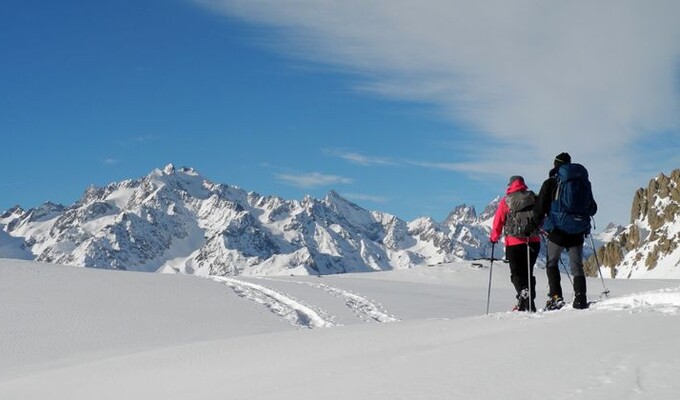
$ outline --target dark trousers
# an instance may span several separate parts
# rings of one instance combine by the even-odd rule
[[[546,271],[549,283],[549,297],[558,296],[563,297],[561,285],[561,277],[559,267],[561,256],[565,248],[551,241],[548,241],[547,248],[547,253],[548,257],[546,267]],[[581,293],[585,295],[586,291],[586,282],[582,259],[583,257],[583,244],[577,246],[573,246],[567,249],[569,257],[569,262],[573,278],[574,292]]]
[[[523,244],[510,246],[506,246],[505,251],[507,259],[509,263],[511,274],[511,281],[516,290],[518,296],[523,289],[528,289],[528,271],[530,268],[531,274],[531,287],[532,299],[535,299],[536,295],[535,286],[536,288],[536,281],[533,275],[533,271],[540,249],[540,243],[529,243],[529,250],[527,253],[527,245]]]

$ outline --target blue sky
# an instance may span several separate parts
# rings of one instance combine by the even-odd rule
[[[517,2],[521,17],[509,17],[511,10],[498,0],[492,10],[465,2],[425,1],[417,11],[403,1],[366,2],[181,0],[62,1],[4,0],[0,8],[0,134],[4,151],[0,161],[0,210],[19,204],[27,209],[48,200],[71,205],[88,186],[139,177],[168,163],[196,168],[205,178],[265,194],[300,200],[306,194],[321,198],[332,188],[366,208],[386,211],[408,220],[425,215],[441,221],[456,204],[469,203],[480,209],[504,190],[508,175],[522,174],[537,191],[556,153],[566,151],[590,168],[603,221],[627,222],[633,191],[659,173],[680,167],[679,81],[680,30],[671,15],[680,15],[677,2],[662,2],[652,11],[632,2],[583,2],[552,9],[531,1]]]

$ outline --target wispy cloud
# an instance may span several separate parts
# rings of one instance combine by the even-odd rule
[[[115,165],[120,163],[120,160],[113,158],[106,158],[101,161],[106,165]]]
[[[412,161],[407,161],[406,163],[411,165],[425,168],[451,171],[462,172],[465,168],[464,164],[458,163],[434,162]]]
[[[325,154],[343,159],[351,163],[364,166],[385,166],[394,165],[398,162],[386,157],[371,156],[352,151],[334,150],[325,150]]]
[[[362,78],[359,89],[389,98],[419,101],[433,105],[445,117],[466,129],[468,135],[499,142],[491,147],[486,146],[468,154],[474,161],[452,166],[452,170],[487,173],[493,165],[495,174],[521,173],[540,182],[556,153],[569,150],[574,160],[588,165],[595,184],[600,186],[604,213],[627,215],[629,206],[620,196],[630,197],[630,189],[640,184],[632,181],[638,159],[644,158],[633,144],[660,132],[680,133],[680,100],[678,84],[680,52],[680,1],[660,0],[651,3],[635,0],[581,0],[554,2],[535,0],[506,1],[422,0],[416,8],[410,0],[287,1],[283,7],[280,0],[193,0],[215,10],[278,28],[271,45],[293,56],[345,69]],[[662,169],[663,161],[645,158],[645,162]],[[355,163],[370,162],[355,156]]]
[[[298,187],[307,188],[323,186],[328,186],[338,184],[349,184],[353,183],[353,179],[335,175],[328,175],[315,172],[310,173],[294,174],[277,174],[276,176],[279,181],[286,184]]]
[[[527,160],[525,163],[520,160],[511,160],[503,159],[501,160],[483,160],[479,161],[447,162],[413,161],[414,160],[405,161],[405,164],[428,169],[465,173],[471,178],[478,180],[488,179],[489,176],[498,175],[499,171],[502,176],[518,175],[521,171],[534,170],[541,170],[543,166],[537,164],[536,168],[528,168],[534,163],[538,162],[535,160]],[[536,182],[542,180],[540,175],[532,178]]]
[[[440,162],[385,158],[369,156],[354,152],[331,152],[330,155],[339,157],[351,163],[366,166],[373,166],[377,165],[386,166],[410,166],[429,169],[465,173],[488,175],[497,173],[499,167],[498,163],[470,162]],[[514,170],[521,170],[526,164],[518,162],[515,166]],[[504,165],[508,165],[507,161]]]
[[[377,196],[365,194],[351,193],[343,193],[342,195],[354,201],[366,201],[376,203],[385,203],[389,201],[388,197],[381,196]]]

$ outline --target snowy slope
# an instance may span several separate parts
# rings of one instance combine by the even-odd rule
[[[22,238],[15,238],[0,229],[0,258],[29,260],[33,259],[33,254],[29,251],[28,246]]]
[[[606,280],[613,295],[585,311],[566,309],[557,312],[532,314],[506,312],[513,300],[506,265],[493,265],[492,315],[484,316],[489,269],[462,263],[375,273],[325,276],[231,277],[198,277],[93,270],[16,261],[0,261],[0,399],[110,399],[133,398],[156,399],[358,399],[525,399],[529,398],[630,399],[675,399],[680,385],[676,378],[680,370],[680,348],[676,345],[680,326],[680,285],[678,281]],[[592,298],[597,296],[599,280],[588,280]],[[539,296],[545,296],[545,276],[538,274]]]

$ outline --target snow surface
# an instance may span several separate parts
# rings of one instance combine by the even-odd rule
[[[605,280],[612,294],[585,311],[569,309],[533,314],[507,312],[514,300],[506,264],[496,262],[493,267],[491,314],[485,315],[489,265],[474,267],[466,262],[394,271],[323,276],[210,277],[97,270],[0,259],[0,399],[473,399],[676,399],[679,388],[680,358],[680,280]],[[590,299],[596,299],[603,288],[599,279],[588,279]],[[545,271],[537,270],[539,301],[546,293]],[[573,295],[565,284],[565,296]]]

